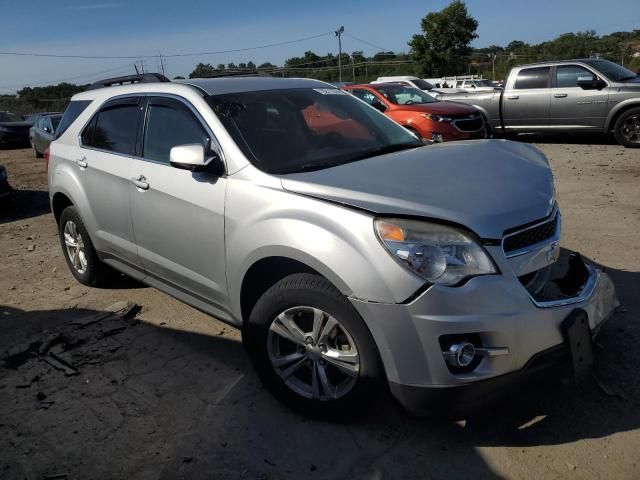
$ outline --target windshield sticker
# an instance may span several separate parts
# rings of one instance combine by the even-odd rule
[[[333,88],[317,88],[313,90],[323,95],[341,95],[346,94],[345,92],[339,89]]]

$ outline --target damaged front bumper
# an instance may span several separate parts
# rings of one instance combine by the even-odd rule
[[[568,349],[562,324],[576,310],[585,311],[589,329],[594,336],[618,304],[614,286],[607,274],[595,266],[586,264],[579,255],[565,251],[552,267],[520,278],[506,274],[477,277],[456,288],[434,285],[408,304],[381,304],[351,299],[367,324],[378,346],[393,395],[409,410],[417,414],[425,414],[444,406],[448,407],[456,400],[465,399],[465,404],[473,405],[504,393],[511,386],[518,384],[565,360]],[[469,341],[480,351],[501,353],[483,355],[467,369],[456,369],[447,363],[443,352],[450,341]]]

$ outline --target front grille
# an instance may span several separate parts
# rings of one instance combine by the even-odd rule
[[[464,119],[454,120],[455,126],[460,130],[466,132],[474,132],[482,128],[483,124],[483,119],[479,116],[472,119]]]
[[[559,217],[557,212],[552,219],[546,222],[536,225],[504,238],[503,245],[505,254],[516,251],[552,238],[555,234],[558,226]]]

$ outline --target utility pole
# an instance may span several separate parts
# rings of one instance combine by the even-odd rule
[[[138,67],[136,63],[133,64],[135,65],[133,65],[136,72],[136,75],[139,75],[139,72]]]
[[[355,65],[354,59],[353,55],[351,56],[352,70],[353,82],[356,83]]]
[[[339,73],[339,82],[342,82],[342,78],[341,59],[341,35],[344,31],[344,26],[340,26],[335,32],[335,36],[336,35],[338,39],[339,53],[338,59]]]
[[[495,61],[497,56],[496,53],[489,54],[489,55],[492,59],[492,80],[495,80]]]
[[[160,69],[163,76],[165,75],[165,67],[164,62],[163,55],[159,53],[159,59]]]

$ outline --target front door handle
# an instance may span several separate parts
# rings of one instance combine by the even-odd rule
[[[518,95],[510,95],[512,96],[508,96],[507,98],[512,100],[516,100],[520,98],[519,97]]]
[[[82,169],[84,169],[88,167],[88,164],[86,160],[86,157],[81,158],[83,159],[78,159],[76,160],[76,164]]]
[[[137,178],[133,177],[131,178],[131,182],[139,189],[144,190],[148,190],[149,188],[149,184],[144,176],[141,175]]]
[[[564,98],[568,96],[568,94],[566,93],[555,93],[554,96],[556,98]]]

